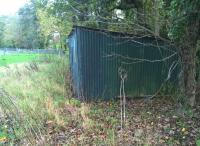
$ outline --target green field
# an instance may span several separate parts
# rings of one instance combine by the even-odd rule
[[[37,54],[16,54],[12,55],[0,55],[0,66],[5,66],[10,64],[17,63],[28,62],[36,59],[41,55]]]

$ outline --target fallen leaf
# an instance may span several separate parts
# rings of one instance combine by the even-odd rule
[[[184,132],[187,130],[184,128],[183,127],[181,131]]]
[[[0,142],[4,142],[8,140],[7,139],[6,137],[1,137],[0,140]]]

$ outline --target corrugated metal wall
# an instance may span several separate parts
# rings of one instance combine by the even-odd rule
[[[77,30],[74,30],[74,31],[73,35],[69,37],[69,41],[68,43],[70,51],[70,64],[71,76],[73,87],[73,92],[77,95],[75,96],[80,96],[81,81],[80,77],[81,77],[79,66],[80,59],[79,61],[78,55],[77,42],[78,42],[77,37]]]
[[[161,85],[167,77],[169,69],[173,63],[177,61],[177,55],[173,55],[175,50],[161,41],[156,39],[147,37],[139,38],[133,38],[128,35],[124,35],[119,33],[108,32],[97,30],[90,29],[82,27],[75,27],[73,31],[69,37],[70,57],[71,70],[72,76],[73,85],[75,94],[79,97],[92,98],[103,98],[109,99],[114,97],[119,96],[120,80],[118,71],[120,67],[127,71],[128,76],[125,82],[125,91],[127,96],[137,96],[152,95],[159,89]],[[178,69],[174,69],[172,73],[171,81],[174,81],[176,78],[178,73]],[[172,57],[163,61],[159,61],[166,57],[172,55]]]

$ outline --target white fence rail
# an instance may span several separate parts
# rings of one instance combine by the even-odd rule
[[[29,54],[30,52],[30,54],[34,53],[37,54],[52,54],[63,55],[64,53],[64,51],[59,49],[28,49],[12,48],[0,48],[0,55],[16,54],[23,53]]]

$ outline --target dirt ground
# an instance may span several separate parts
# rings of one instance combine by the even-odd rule
[[[81,108],[77,109],[73,107],[67,107],[62,111],[67,115],[71,114],[73,118],[76,110],[76,115],[80,114],[78,120],[76,119],[72,120],[69,124],[64,126],[62,130],[54,133],[52,128],[54,123],[49,124],[51,135],[53,140],[52,143],[57,144],[66,143],[70,145],[125,145],[123,146],[139,145],[166,146],[164,145],[177,146],[192,146],[197,144],[197,142],[200,138],[200,108],[189,109],[177,106],[170,102],[166,99],[155,99],[148,101],[144,99],[136,99],[134,100],[130,100],[127,102],[126,115],[127,113],[126,124],[122,131],[120,125],[120,110],[118,102],[106,102],[90,103],[85,107],[91,107],[87,111],[87,113],[81,113]]]

